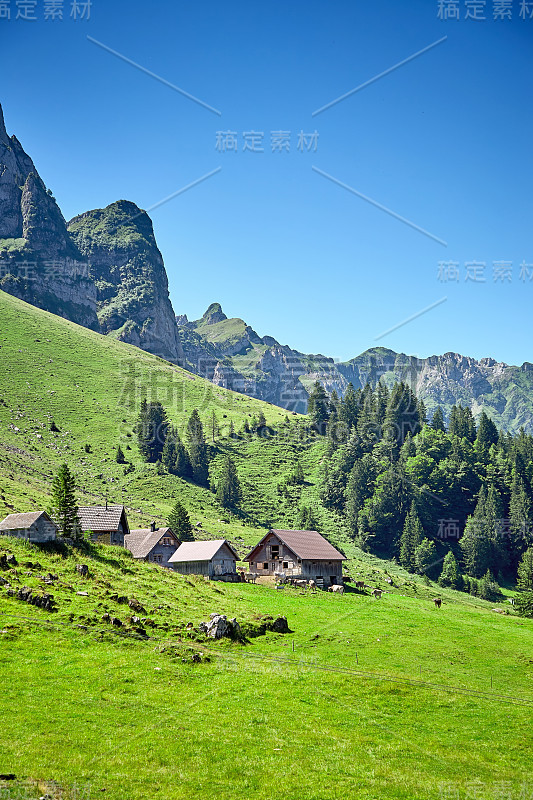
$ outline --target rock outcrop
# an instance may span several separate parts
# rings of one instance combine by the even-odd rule
[[[89,274],[89,267],[69,236],[65,221],[55,200],[40,178],[31,158],[26,154],[15,136],[8,136],[0,106],[0,288],[34,305],[94,329],[98,327],[96,312],[96,291]]]
[[[104,208],[86,212],[69,221],[69,233],[84,257],[89,261],[97,292],[98,321],[102,332],[177,364],[183,364],[184,358],[174,312],[169,297],[167,276],[162,256],[157,246],[150,217],[132,202],[121,200]]]

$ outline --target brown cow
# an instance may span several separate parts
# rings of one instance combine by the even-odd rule
[[[377,599],[380,599],[382,595],[382,590],[377,588],[374,588],[371,593],[372,596]]]
[[[357,589],[361,589],[365,588],[365,584],[364,580],[358,580],[360,581],[356,581],[355,585]]]
[[[442,603],[442,599],[440,598],[434,598],[434,603],[437,608],[441,608]]]

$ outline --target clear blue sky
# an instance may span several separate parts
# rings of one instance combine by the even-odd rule
[[[519,280],[520,263],[533,264],[533,145],[533,20],[519,17],[521,0],[513,0],[513,20],[493,19],[493,0],[487,0],[484,20],[465,19],[465,0],[459,0],[461,20],[439,20],[437,0],[320,2],[141,2],[137,0],[93,0],[90,21],[69,19],[70,0],[64,0],[65,20],[43,20],[45,0],[37,0],[37,21],[15,20],[17,0],[11,0],[12,18],[0,20],[1,95],[8,131],[17,134],[67,217],[125,198],[147,208],[220,166],[221,172],[151,212],[156,236],[167,266],[174,310],[196,319],[212,301],[219,301],[229,316],[241,316],[258,331],[306,352],[320,352],[345,360],[376,344],[421,356],[452,351],[514,363],[533,360],[530,328],[533,283]],[[89,35],[222,112],[220,117],[87,40]],[[445,36],[447,40],[314,118],[312,112]],[[447,242],[447,248],[313,171],[314,166]],[[438,261],[459,261],[460,282],[438,282]],[[219,152],[215,147],[217,130],[238,133],[238,152]],[[264,153],[243,152],[243,131],[264,132]],[[467,261],[486,262],[486,284],[465,281]],[[291,131],[291,151],[271,153],[270,132]],[[448,301],[377,341],[375,337],[444,297]],[[512,261],[512,282],[493,282],[493,261]],[[319,132],[317,152],[298,151],[298,132]]]

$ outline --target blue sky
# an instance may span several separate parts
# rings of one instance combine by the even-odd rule
[[[458,0],[461,20],[439,19],[435,0],[322,2],[155,2],[92,0],[91,19],[70,19],[71,1],[64,0],[64,20],[44,20],[44,0],[37,0],[35,21],[16,19],[16,0],[10,0],[11,19],[0,19],[1,95],[8,131],[17,135],[68,218],[125,197],[146,209],[219,167],[220,172],[150,212],[164,258],[175,312],[198,318],[212,301],[220,302],[228,316],[241,316],[258,331],[306,352],[319,352],[345,360],[376,344],[423,357],[450,351],[514,363],[533,360],[530,329],[533,282],[520,280],[521,263],[533,265],[532,129],[533,19],[520,17],[521,0],[512,2],[513,19],[493,19],[494,0],[486,0],[483,20],[466,19],[465,0]],[[89,41],[88,35],[222,112],[219,116]],[[317,116],[312,112],[445,36],[444,41]],[[313,166],[448,243],[446,247],[321,175]],[[244,131],[264,132],[263,153],[243,151]],[[217,131],[236,131],[238,152],[216,150]],[[290,131],[290,152],[271,152],[271,131]],[[438,281],[438,262],[458,262],[459,281]],[[466,280],[466,262],[485,262],[485,284]],[[298,150],[298,133],[319,132],[317,151]],[[494,281],[494,262],[512,262],[511,280]],[[446,297],[445,302],[381,338],[376,337]]]

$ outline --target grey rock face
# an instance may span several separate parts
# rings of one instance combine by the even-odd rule
[[[105,208],[86,212],[71,220],[68,227],[71,236],[83,255],[91,263],[91,271],[97,290],[98,315],[101,331],[176,364],[183,364],[184,357],[175,316],[169,297],[167,276],[161,254],[157,246],[151,221],[148,215],[133,203],[121,200]]]
[[[96,292],[88,273],[88,266],[68,235],[65,221],[57,204],[39,176],[31,159],[25,152],[15,136],[8,137],[0,106],[0,288],[32,304],[92,328],[97,328],[96,307]]]

